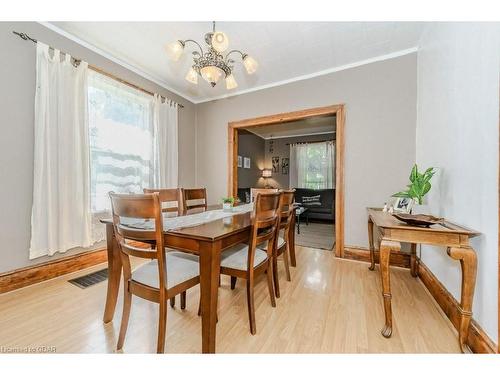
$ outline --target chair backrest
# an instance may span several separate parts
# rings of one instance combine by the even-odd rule
[[[273,244],[278,230],[280,216],[279,215],[279,206],[281,193],[277,192],[268,192],[264,194],[260,193],[256,195],[252,220],[252,226],[249,244],[248,259],[247,269],[253,269],[254,258],[257,245],[258,245],[268,240],[267,253],[270,258],[272,255]]]
[[[159,193],[145,194],[118,194],[110,192],[114,232],[115,236],[120,247],[124,269],[124,277],[130,278],[131,273],[130,266],[129,255],[142,258],[154,259],[158,260],[160,289],[165,287],[166,283],[166,270],[163,240],[163,219],[159,197]],[[141,248],[134,246],[129,241],[154,241],[155,245],[148,248]],[[142,228],[135,228],[131,225],[135,220]],[[128,220],[132,223],[124,223],[124,219]]]
[[[162,209],[162,212],[166,212],[168,214],[174,214],[181,215],[183,211],[182,197],[181,189],[177,188],[165,189],[150,189],[146,188],[142,190],[146,194],[156,193],[155,192],[159,193],[159,197]]]
[[[184,214],[191,210],[196,209],[203,211],[207,211],[207,196],[205,188],[196,188],[192,189],[181,189],[182,193],[182,199]]]
[[[295,190],[280,190],[281,194],[279,208],[280,221],[279,228],[280,230],[284,230],[284,238],[286,242],[287,240],[293,214],[294,206]]]
[[[274,189],[258,188],[250,188],[250,198],[251,202],[254,202],[257,194],[262,194],[273,193],[278,192],[278,189]]]

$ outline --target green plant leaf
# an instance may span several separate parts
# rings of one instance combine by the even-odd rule
[[[407,191],[403,192],[399,192],[392,195],[392,197],[405,198],[410,198],[410,197]]]
[[[417,164],[415,164],[412,169],[409,178],[411,182],[414,182],[416,179],[418,175],[418,169]]]

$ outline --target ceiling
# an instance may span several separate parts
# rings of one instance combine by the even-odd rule
[[[321,134],[334,133],[335,129],[335,116],[326,116],[322,117],[313,117],[301,120],[291,122],[260,126],[246,128],[246,130],[251,132],[260,137],[266,139],[272,139],[308,135]]]
[[[168,60],[165,50],[165,44],[178,39],[193,39],[202,44],[205,33],[211,31],[211,22],[54,22],[46,25],[55,30],[77,38],[125,64],[165,87],[195,103],[203,102],[322,74],[337,70],[410,52],[415,51],[424,26],[422,22],[219,22],[216,27],[228,35],[230,49],[239,49],[255,58],[259,63],[259,69],[252,75],[247,75],[241,64],[235,63],[235,78],[239,85],[236,89],[228,91],[222,81],[214,89],[201,78],[196,86],[183,79],[192,64],[191,51],[195,50],[191,45],[178,62]]]

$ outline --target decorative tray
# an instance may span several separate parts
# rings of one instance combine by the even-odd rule
[[[393,213],[392,215],[398,219],[410,225],[429,227],[430,225],[437,224],[443,224],[445,220],[442,218],[435,217],[431,215],[419,214],[415,215],[400,213]]]

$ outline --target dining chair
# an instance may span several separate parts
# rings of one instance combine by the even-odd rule
[[[205,188],[201,188],[185,189],[181,189],[182,195],[182,202],[183,210],[185,214],[192,210],[201,211],[207,211],[207,194]]]
[[[253,203],[257,194],[262,194],[273,193],[278,192],[278,189],[270,188],[269,189],[265,188],[250,188],[250,201]]]
[[[291,281],[289,261],[290,248],[289,231],[294,229],[291,225],[294,206],[294,200],[295,190],[288,190],[290,191],[281,190],[281,194],[279,208],[280,222],[276,237],[275,238],[273,252],[273,272],[274,288],[277,299],[280,297],[278,269],[277,261],[279,256],[283,254],[284,263],[287,281]]]
[[[148,188],[144,188],[143,191],[146,194],[159,193],[159,197],[162,210],[168,217],[172,217],[182,215],[183,211],[182,196],[182,192],[180,188],[160,189]],[[182,292],[180,296],[181,304],[181,309],[185,309],[186,303],[186,292]],[[175,307],[175,297],[170,298],[170,305],[172,308]],[[151,245],[155,246],[155,242],[152,241]],[[167,252],[172,250],[167,248]]]
[[[246,279],[247,300],[250,328],[251,335],[256,335],[256,329],[254,299],[254,281],[256,277],[263,273],[267,273],[267,281],[272,307],[276,306],[275,298],[272,279],[272,259],[274,238],[276,234],[279,221],[279,210],[280,193],[276,192],[275,193],[257,194],[255,201],[249,244],[242,243],[234,246],[221,253],[221,260],[220,273],[231,276],[231,287],[233,290],[237,278]],[[265,251],[257,246],[265,242],[267,245]]]
[[[146,194],[156,193],[155,192],[159,193],[159,197],[162,208],[162,212],[166,213],[168,217],[169,216],[175,216],[182,215],[183,210],[182,197],[182,192],[180,188],[160,189],[148,188],[144,188],[143,191]]]
[[[163,243],[163,218],[159,193],[147,194],[118,194],[110,192],[112,210],[114,233],[120,248],[120,253],[123,269],[124,295],[123,310],[119,336],[117,344],[117,350],[122,349],[128,325],[133,295],[159,304],[159,315],[157,349],[157,353],[163,353],[165,345],[167,314],[166,306],[168,299],[182,293],[199,283],[199,264],[195,256],[179,252],[166,252]],[[132,271],[129,256],[150,259],[147,263]],[[156,245],[149,248],[136,247],[131,241],[138,241],[142,242],[155,241]],[[136,224],[132,220],[137,220]]]

